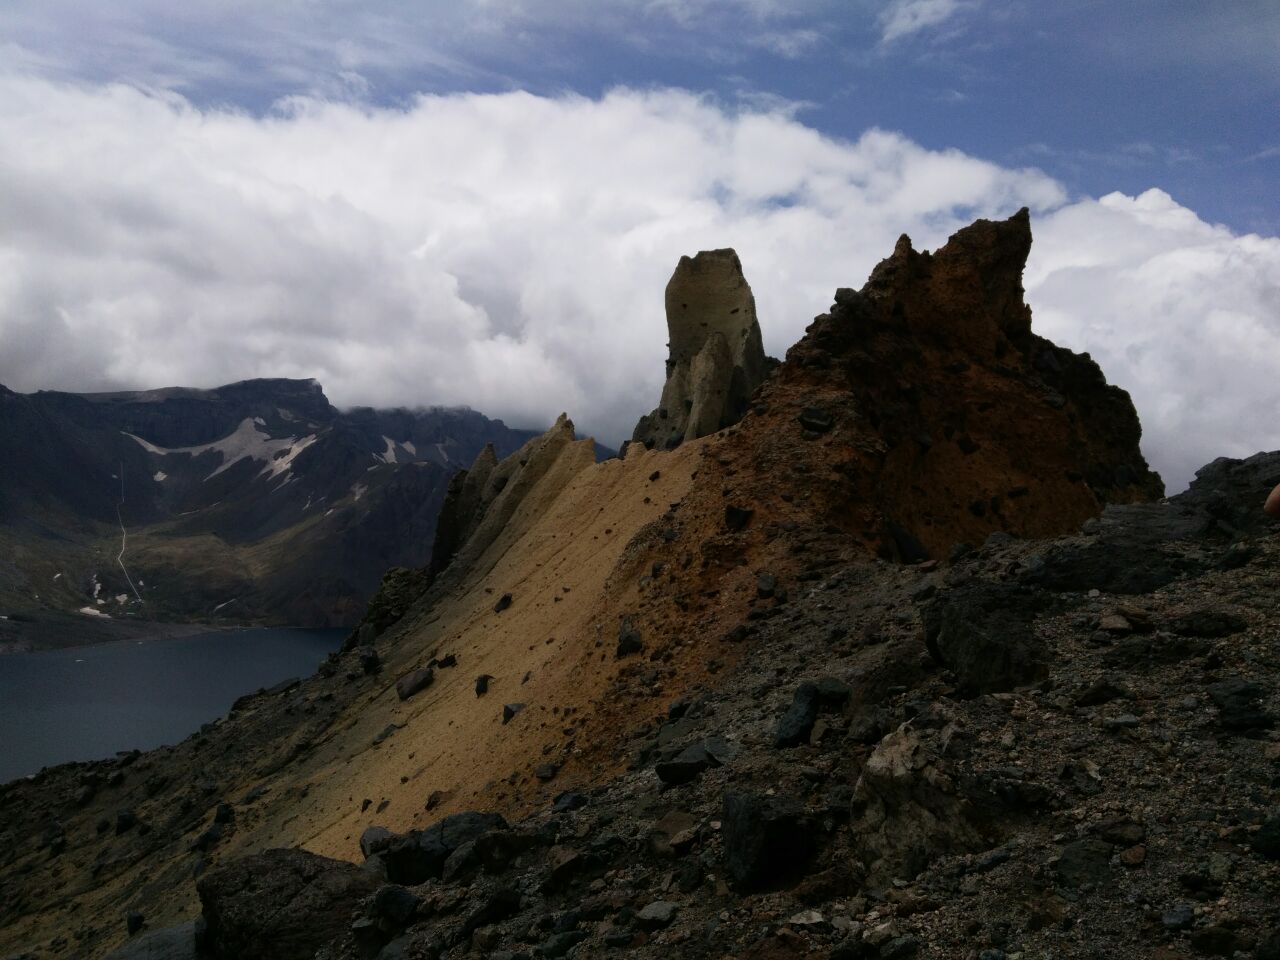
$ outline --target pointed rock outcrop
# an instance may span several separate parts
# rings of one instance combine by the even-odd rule
[[[723,509],[721,490],[732,485],[736,506],[763,516],[784,512],[852,534],[882,556],[909,562],[944,557],[957,542],[978,545],[995,530],[1023,537],[1052,535],[1076,529],[1106,505],[1160,498],[1164,487],[1140,453],[1141,425],[1126,391],[1108,383],[1092,358],[1055,345],[1033,332],[1021,276],[1032,242],[1029,214],[1024,209],[1005,221],[977,220],[933,253],[917,251],[905,235],[860,290],[838,288],[830,311],[817,317],[760,390],[738,431],[716,452],[725,476],[710,482],[710,509]]]
[[[670,341],[665,383],[658,408],[640,419],[632,439],[648,448],[672,449],[684,441],[706,436],[737,422],[745,411],[748,399],[764,378],[767,368],[753,296],[734,249],[699,252],[696,257],[682,257],[666,288],[665,301]]]

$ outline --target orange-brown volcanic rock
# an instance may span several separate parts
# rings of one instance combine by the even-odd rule
[[[994,531],[1032,538],[1072,532],[1108,503],[1158,499],[1163,487],[1139,451],[1140,426],[1128,394],[1106,382],[1096,363],[1033,334],[1020,280],[1032,238],[1025,209],[1004,222],[977,221],[933,254],[916,252],[905,236],[860,292],[839,289],[832,311],[817,318],[774,375],[761,386],[741,422],[707,439],[687,495],[633,539],[610,581],[639,585],[624,612],[646,641],[645,660],[618,674],[596,729],[625,731],[657,704],[648,687],[657,669],[664,698],[716,682],[708,673],[732,667],[742,649],[734,641],[759,618],[781,614],[786,593],[862,556],[911,561],[944,557],[958,543],[980,544]]]
[[[817,317],[774,377],[756,394],[754,408],[728,447],[737,451],[733,468],[745,475],[737,484],[763,514],[789,513],[786,499],[801,503],[810,519],[853,535],[884,556],[910,560],[943,555],[957,542],[979,543],[994,530],[1027,537],[1071,531],[1105,504],[1159,498],[1164,489],[1139,452],[1140,426],[1127,392],[1107,384],[1095,362],[1034,335],[1020,279],[1032,238],[1026,209],[1003,222],[981,220],[957,233],[936,253],[918,252],[902,236],[892,256],[877,266],[862,291],[838,290],[832,312]]]

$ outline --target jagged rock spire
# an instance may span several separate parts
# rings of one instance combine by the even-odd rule
[[[670,341],[665,383],[658,408],[639,420],[632,439],[650,448],[672,449],[687,440],[705,436],[737,422],[745,411],[748,398],[764,378],[766,363],[753,295],[735,250],[721,249],[682,257],[667,286],[665,300]]]

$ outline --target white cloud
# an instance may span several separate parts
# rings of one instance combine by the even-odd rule
[[[616,91],[599,100],[510,94],[422,97],[400,110],[300,99],[267,118],[194,107],[174,94],[148,95],[126,86],[82,87],[0,76],[0,382],[19,390],[209,385],[256,376],[316,376],[337,404],[464,403],[522,425],[547,424],[562,409],[607,442],[618,442],[659,395],[665,352],[662,290],[680,254],[736,246],[755,290],[768,350],[780,356],[840,286],[858,286],[903,231],[928,248],[977,215],[1004,216],[1025,204],[1041,212],[1028,287],[1038,329],[1099,357],[1109,378],[1133,389],[1148,425],[1147,452],[1175,483],[1212,455],[1280,442],[1254,410],[1279,398],[1274,371],[1239,342],[1261,352],[1273,343],[1277,241],[1235,236],[1165,199],[1111,197],[1069,204],[1060,184],[1036,171],[1004,168],[955,151],[929,151],[899,135],[873,129],[851,144],[824,137],[783,111],[733,110],[686,93]],[[1141,324],[1159,315],[1167,334],[1151,337]]]
[[[893,0],[882,12],[880,19],[882,34],[882,43],[889,44],[904,37],[941,26],[962,11],[975,5],[973,0],[900,0]]]
[[[1219,455],[1241,457],[1280,445],[1280,317],[1274,307],[1280,300],[1280,239],[1238,234],[1204,222],[1160,190],[1150,190],[1135,198],[1114,194],[1065,206],[1033,224],[1036,237],[1025,280],[1038,332],[1066,346],[1091,352],[1111,381],[1128,388],[1142,417],[1145,450],[1173,493],[1182,487],[1198,467]]]

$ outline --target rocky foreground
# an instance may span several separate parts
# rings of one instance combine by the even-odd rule
[[[25,957],[394,958],[492,957],[1017,958],[1280,957],[1280,541],[1259,507],[1280,476],[1280,453],[1208,465],[1189,492],[1166,501],[1141,456],[1133,407],[1092,362],[1034,336],[1019,282],[1031,235],[1024,213],[1002,223],[978,222],[934,254],[916,253],[905,238],[860,291],[846,290],[754,392],[740,421],[712,434],[661,406],[641,423],[678,425],[638,439],[620,460],[599,465],[566,420],[503,462],[485,455],[449,488],[433,569],[393,575],[350,644],[314,677],[243,699],[229,717],[170,749],[55,769],[0,789],[0,954]],[[738,365],[705,343],[684,367],[674,347],[667,397],[716,401]],[[756,321],[734,277],[726,307],[746,342]]]

